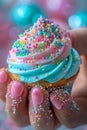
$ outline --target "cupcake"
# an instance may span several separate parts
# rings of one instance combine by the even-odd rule
[[[40,17],[36,23],[30,28],[24,32],[25,33],[19,35],[19,37],[14,43],[11,50],[10,49],[9,54],[7,59],[8,67],[7,72],[11,78],[12,80],[16,80],[21,81],[27,84],[28,87],[33,87],[36,85],[40,85],[45,88],[62,87],[67,86],[67,84],[72,83],[76,77],[78,73],[80,68],[81,60],[79,55],[77,51],[73,48],[72,49],[72,45],[70,37],[66,35],[68,33],[63,29],[57,24],[56,24],[51,20]]]

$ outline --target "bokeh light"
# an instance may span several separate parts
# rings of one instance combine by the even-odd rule
[[[15,6],[12,10],[12,15],[11,13],[12,17],[12,19],[13,19],[15,23],[16,21],[16,24],[20,27],[24,28],[28,27],[28,26],[33,24],[33,21],[35,21],[35,18],[37,21],[37,19],[40,15],[44,16],[45,15],[39,6],[38,6],[34,4],[19,4]],[[35,17],[36,15],[36,18]]]
[[[47,0],[47,8],[52,11],[56,11],[60,8],[62,1],[63,0]]]
[[[62,4],[59,10],[59,13],[65,17],[67,17],[67,18],[71,15],[75,13],[77,9],[77,4],[75,0],[62,0]]]
[[[33,1],[31,0],[19,0],[19,2],[24,3],[31,3]]]
[[[87,25],[87,13],[85,12],[81,12],[77,13],[69,17],[68,22],[69,25],[71,29],[81,28],[82,27],[86,27]]]

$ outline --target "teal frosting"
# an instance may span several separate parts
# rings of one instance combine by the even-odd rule
[[[58,63],[59,62],[53,63],[51,63],[37,67],[29,64],[24,63],[20,63],[12,62],[8,59],[7,61],[9,65],[8,67],[9,71],[10,72],[16,74],[18,74],[20,77],[21,81],[28,83],[32,83],[36,82],[40,80],[44,80],[49,82],[50,83],[54,83],[61,80],[62,79],[67,79],[73,76],[79,71],[79,67],[81,63],[81,60],[79,55],[77,51],[73,48],[72,47],[70,54],[67,58],[63,59]]]

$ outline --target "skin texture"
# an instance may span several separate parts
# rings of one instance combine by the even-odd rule
[[[16,96],[20,96],[19,95],[17,88],[14,93],[14,82],[16,82],[18,86],[18,84],[16,81],[12,81],[11,82],[10,77],[7,76],[3,82],[3,76],[1,72],[0,77],[2,79],[0,83],[0,99],[6,103],[6,107],[7,111],[8,114],[15,123],[17,125],[23,127],[31,124],[34,128],[36,130],[46,130],[51,129],[49,130],[54,130],[63,124],[64,125],[70,128],[73,128],[87,123],[87,80],[87,28],[82,28],[84,29],[72,30],[74,31],[69,31],[71,38],[73,42],[73,47],[81,54],[82,62],[78,76],[73,85],[72,91],[70,95],[65,92],[65,94],[62,92],[60,92],[54,99],[54,95],[55,91],[49,95],[47,91],[42,89],[41,88],[37,89],[37,86],[30,91],[31,90],[27,90],[27,88],[23,83],[19,83],[21,84],[23,88],[23,92],[21,92],[21,94],[22,102],[18,104],[17,111],[18,114],[13,114],[11,103],[12,104],[13,97],[12,99],[9,95],[12,94],[16,93]],[[42,105],[44,109],[44,111],[39,111],[41,118],[42,119],[38,120],[39,128],[37,125],[37,121],[36,114],[32,113],[32,107],[35,107],[36,111],[38,111],[36,107],[38,105]],[[50,115],[52,115],[51,119],[46,122],[46,117],[45,115],[49,116],[49,113],[50,112],[46,111],[46,105],[45,99],[49,103],[50,100],[52,107],[49,109],[51,109],[51,113]],[[76,103],[78,110],[71,109],[73,105],[73,102],[77,102]],[[63,103],[59,100],[59,96],[61,95],[62,99],[62,101],[64,101],[66,96],[66,101],[67,102]],[[71,95],[73,97],[73,101],[71,97]],[[35,123],[34,121],[35,119]]]
[[[86,56],[87,52],[87,28],[79,28],[81,29],[70,31],[69,30],[70,33],[73,45],[73,46],[81,55],[85,54]]]

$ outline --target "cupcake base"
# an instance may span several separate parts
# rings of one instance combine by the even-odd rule
[[[39,81],[31,84],[27,83],[23,83],[27,85],[26,86],[30,88],[34,87],[39,84],[40,85],[44,88],[48,89],[49,88],[54,88],[58,87],[56,88],[60,87],[58,88],[62,87],[60,86],[67,87],[67,85],[72,83],[72,81],[73,83],[75,79],[78,74],[78,73],[72,77],[68,79],[63,79],[59,81],[54,83],[50,83],[46,81],[42,80]],[[9,69],[3,68],[0,70],[4,70],[10,78],[12,80],[14,80],[21,81],[20,76],[16,74],[11,73],[7,70]]]

